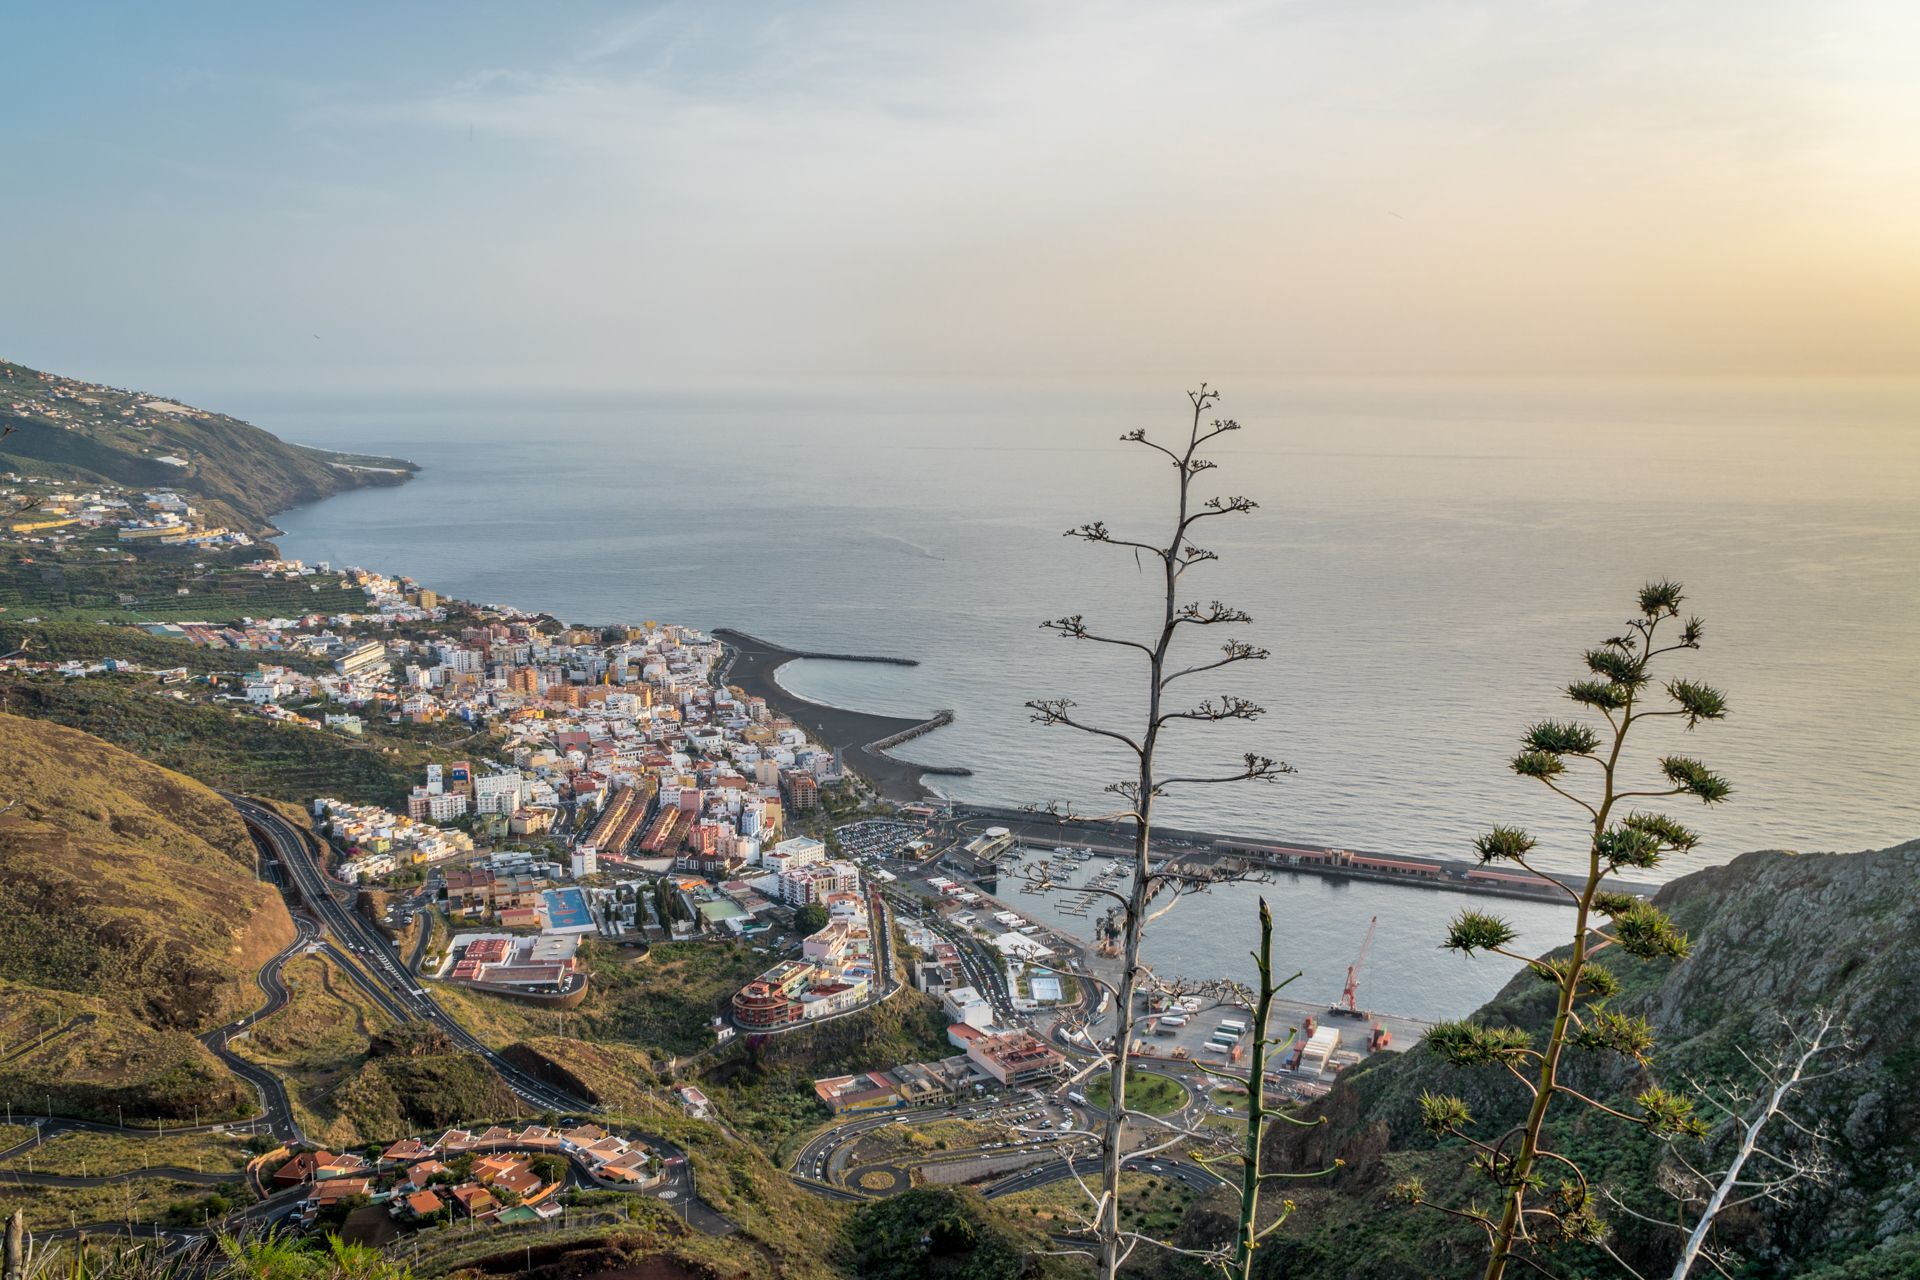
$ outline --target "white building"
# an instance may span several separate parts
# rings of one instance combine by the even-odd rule
[[[474,803],[474,811],[479,814],[498,814],[511,815],[520,805],[523,787],[521,775],[516,769],[474,778],[472,782]]]
[[[950,988],[941,995],[942,1006],[951,1022],[964,1024],[979,1029],[985,1029],[993,1025],[993,1013],[991,1007],[975,988],[968,986]]]
[[[597,874],[597,850],[591,845],[583,845],[575,848],[571,854],[570,867],[572,877],[577,880]]]
[[[785,874],[791,870],[824,862],[827,856],[826,846],[821,840],[805,836],[798,836],[780,842],[762,854],[761,863],[776,874]]]
[[[456,820],[468,813],[468,797],[462,793],[444,793],[430,796],[427,818],[436,823]]]
[[[826,862],[782,869],[777,875],[779,898],[788,905],[799,906],[822,902],[832,893],[858,891],[859,879],[857,868],[849,861]]]

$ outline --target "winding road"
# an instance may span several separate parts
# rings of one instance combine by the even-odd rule
[[[514,1065],[468,1031],[430,996],[396,954],[393,945],[373,923],[339,902],[320,867],[321,855],[314,838],[266,806],[239,796],[226,796],[289,876],[291,887],[331,934],[333,955],[349,962],[342,966],[347,974],[399,1022],[425,1022],[442,1031],[459,1047],[482,1058],[516,1096],[539,1109],[564,1114],[586,1114],[598,1110],[593,1104]]]
[[[325,952],[348,979],[398,1022],[426,1022],[444,1031],[458,1046],[483,1058],[515,1095],[543,1111],[582,1114],[597,1108],[515,1066],[469,1033],[420,988],[382,933],[339,901],[320,868],[321,852],[311,837],[264,805],[231,794],[225,796],[289,881],[281,886],[319,918],[318,922],[294,912],[295,938],[256,972],[256,981],[266,1002],[237,1021],[202,1033],[198,1039],[232,1071],[256,1090],[261,1111],[247,1119],[161,1128],[132,1127],[50,1115],[35,1122],[36,1136],[0,1151],[0,1166],[65,1133],[93,1133],[138,1140],[190,1133],[227,1133],[248,1129],[263,1131],[284,1145],[305,1143],[282,1079],[231,1050],[230,1041],[285,1007],[292,997],[281,973],[287,961],[313,948]],[[656,1135],[636,1135],[667,1162],[664,1181],[640,1192],[668,1204],[690,1227],[710,1235],[732,1234],[737,1225],[698,1197],[686,1151]],[[209,1173],[170,1166],[155,1166],[96,1175],[47,1174],[0,1167],[0,1183],[47,1188],[94,1187],[150,1178],[207,1187],[248,1180],[247,1173],[235,1170]],[[182,1228],[153,1223],[118,1221],[89,1223],[34,1233],[39,1239],[113,1235],[169,1241],[169,1249],[185,1248],[207,1237],[207,1228]],[[228,1214],[220,1223],[226,1229],[271,1222],[309,1193],[303,1187],[271,1193]],[[609,1187],[575,1161],[579,1184]],[[78,1019],[51,1034],[66,1034],[79,1026]]]

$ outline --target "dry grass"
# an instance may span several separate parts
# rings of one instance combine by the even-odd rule
[[[155,1178],[86,1187],[25,1187],[0,1185],[0,1216],[10,1215],[15,1209],[24,1210],[28,1228],[38,1231],[64,1228],[74,1224],[146,1223],[159,1219],[173,1202],[196,1200],[209,1192],[209,1188]]]
[[[559,1035],[562,1024],[559,1012],[517,1002],[506,997],[471,990],[450,982],[431,983],[430,989],[437,1001],[471,1033],[490,1047],[498,1049],[519,1041]],[[579,1025],[569,1014],[569,1021]]]
[[[164,1166],[214,1173],[232,1173],[238,1179],[248,1158],[240,1136],[203,1133],[172,1134],[150,1138],[131,1138],[99,1133],[73,1132],[56,1136],[40,1146],[7,1162],[7,1170],[64,1175],[93,1176]]]
[[[0,1066],[0,1095],[9,1101],[16,1115],[52,1112],[144,1124],[158,1118],[174,1124],[198,1114],[206,1120],[246,1115],[256,1104],[253,1092],[235,1079],[198,1041],[184,1031],[157,1030],[95,998],[0,980],[0,1041],[10,1045]]]
[[[945,1152],[975,1148],[991,1142],[1009,1140],[1007,1132],[1002,1126],[958,1119],[942,1119],[919,1124],[900,1124],[881,1127],[861,1137],[853,1152],[857,1164],[886,1163],[902,1159],[920,1160]]]

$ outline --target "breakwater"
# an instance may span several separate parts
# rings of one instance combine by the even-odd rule
[[[893,759],[889,749],[951,723],[955,714],[951,709],[942,709],[925,721],[865,745],[866,750]],[[961,766],[921,765],[901,761],[897,763],[910,764],[923,775],[958,777],[972,777],[972,770]]]
[[[789,649],[731,628],[717,628],[711,634],[734,650],[750,646],[760,650],[784,654],[786,659],[808,659],[868,663],[911,667],[920,665],[918,659],[884,655],[874,655]]]

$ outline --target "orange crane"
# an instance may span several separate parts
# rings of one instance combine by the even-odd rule
[[[1344,988],[1339,1001],[1329,1009],[1330,1013],[1350,1018],[1365,1018],[1367,1013],[1358,1006],[1357,995],[1358,975],[1369,953],[1374,937],[1377,924],[1377,915],[1370,920],[1363,944],[1354,961],[1348,966]]]

